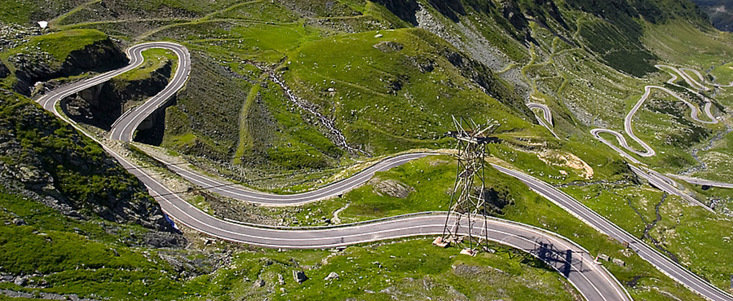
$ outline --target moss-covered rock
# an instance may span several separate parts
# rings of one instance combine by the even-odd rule
[[[19,193],[39,201],[68,215],[80,217],[89,216],[99,216],[107,220],[123,223],[139,224],[152,229],[173,231],[171,225],[166,221],[158,204],[147,194],[145,186],[122,167],[98,145],[60,121],[25,97],[5,90],[0,90],[0,184],[10,191]]]
[[[8,62],[13,65],[17,79],[14,89],[19,93],[30,96],[31,90],[35,83],[49,80],[55,78],[72,76],[91,71],[101,72],[117,68],[126,64],[128,60],[126,56],[113,41],[103,33],[95,30],[73,30],[32,37],[25,44],[8,51]]]

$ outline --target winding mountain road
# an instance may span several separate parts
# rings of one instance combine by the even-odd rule
[[[446,217],[445,213],[417,214],[356,224],[314,229],[300,229],[274,228],[262,225],[238,224],[219,219],[199,210],[127,159],[102,143],[56,109],[56,103],[65,97],[90,87],[139,66],[142,51],[153,48],[163,48],[175,51],[179,56],[179,69],[165,91],[170,96],[183,86],[190,70],[190,59],[184,47],[174,43],[156,42],[133,46],[127,53],[131,58],[130,65],[121,69],[105,73],[93,78],[64,86],[37,99],[44,107],[99,143],[131,173],[144,183],[165,212],[176,221],[198,231],[226,240],[271,248],[328,248],[410,236],[436,235],[442,233]],[[473,229],[474,233],[482,236],[485,230],[491,240],[531,253],[561,272],[587,300],[631,300],[630,296],[618,282],[603,266],[595,264],[589,253],[571,241],[556,234],[530,226],[508,221],[491,218],[486,221],[486,229],[481,222]],[[571,197],[546,183],[518,171],[494,165],[499,171],[523,181],[531,188],[601,232],[623,242],[628,242],[633,250],[658,269],[699,294],[711,300],[733,300],[731,296],[680,266]],[[267,204],[300,204],[337,195],[361,185],[378,170],[383,170],[432,153],[414,153],[388,158],[346,180],[334,183],[318,190],[294,195],[275,195],[253,191],[225,183],[185,169],[176,169],[177,165],[168,163],[168,168],[207,190],[239,199]],[[147,117],[167,100],[161,94],[153,105],[141,106],[131,113],[124,114],[114,127],[120,129],[111,138],[126,141],[131,141],[135,128]],[[464,226],[459,231],[467,235],[468,229]],[[238,190],[222,190],[223,186]]]
[[[543,118],[536,116],[537,121],[544,127],[548,129],[552,133],[555,138],[559,138],[552,128],[554,125],[552,119],[552,115],[551,111],[547,105],[539,103],[529,102],[531,103],[526,103],[526,106],[531,109],[540,109],[543,113]]]
[[[703,120],[698,117],[700,111],[695,105],[684,99],[677,94],[665,87],[653,85],[649,85],[645,86],[645,92],[639,100],[628,113],[624,120],[624,131],[629,137],[640,145],[645,150],[641,151],[635,149],[629,145],[624,135],[614,130],[601,128],[591,129],[591,134],[597,139],[608,146],[633,163],[642,165],[643,163],[625,151],[630,152],[642,157],[651,157],[656,155],[654,149],[641,139],[634,134],[632,123],[634,116],[651,94],[652,89],[658,89],[672,96],[676,99],[682,102],[690,108],[690,118],[697,122],[705,124],[715,124],[719,122],[711,112],[712,104],[712,100],[698,92],[689,88],[681,86],[676,83],[677,79],[681,77],[687,84],[700,90],[708,91],[708,88],[698,82],[682,70],[675,67],[664,65],[655,65],[659,70],[668,69],[672,71],[672,76],[666,83],[684,89],[697,96],[705,102],[703,110],[709,120]],[[679,189],[674,181],[667,177],[650,169],[645,170],[635,166],[631,166],[633,171],[638,175],[648,180],[651,185],[665,192],[679,196],[690,203],[701,207],[711,212],[714,212],[711,208]],[[613,143],[602,137],[601,134],[609,134],[614,136],[623,149],[619,148]],[[693,70],[696,75],[702,79],[702,75],[698,72]]]
[[[620,145],[625,149],[641,157],[651,157],[656,155],[654,149],[641,139],[634,134],[632,123],[634,116],[651,94],[652,89],[658,89],[672,96],[689,107],[691,111],[690,118],[697,122],[707,124],[714,124],[719,122],[711,112],[711,108],[712,104],[711,100],[695,91],[689,90],[705,100],[704,111],[707,116],[710,120],[703,120],[698,117],[699,113],[699,109],[693,104],[686,100],[667,88],[661,86],[651,85],[645,86],[645,92],[639,100],[628,113],[624,120],[624,132],[633,140],[643,147],[644,151],[639,151],[632,148],[627,142],[624,136],[620,133],[616,131],[608,129],[592,129],[591,132],[597,139],[611,147],[625,157],[630,158],[636,163],[641,163],[616,147],[608,141],[601,138],[599,134],[603,133],[607,133],[615,136]],[[691,86],[697,86],[695,81],[679,69],[663,65],[657,65],[657,68],[670,68],[681,75]],[[680,87],[675,82],[678,76],[672,73],[673,77],[667,83]]]
[[[142,56],[142,51],[146,49],[157,48],[171,50],[178,56],[178,63],[175,74],[164,89],[157,94],[150,98],[143,104],[124,113],[112,126],[110,132],[111,139],[127,142],[132,142],[136,130],[145,119],[157,110],[177,92],[182,88],[187,80],[191,70],[191,64],[190,55],[187,48],[179,44],[163,42],[155,42],[136,45],[130,48],[127,53],[131,56],[133,61],[144,60]]]
[[[435,154],[436,153],[409,153],[386,158],[372,165],[350,177],[330,184],[315,190],[301,193],[291,194],[276,194],[266,193],[249,189],[240,185],[234,185],[230,182],[215,179],[182,166],[168,162],[160,158],[155,158],[165,165],[172,171],[192,183],[209,191],[226,197],[257,204],[271,206],[288,206],[301,205],[326,199],[338,196],[362,185],[372,178],[375,173],[381,171],[385,171],[416,159]]]
[[[135,45],[127,49],[126,53],[129,59],[128,65],[122,68],[110,71],[91,78],[66,85],[46,93],[36,100],[42,107],[60,117],[62,116],[55,108],[61,100],[78,92],[98,85],[124,73],[139,67],[144,62],[143,51],[155,48],[171,50],[178,56],[178,66],[172,80],[164,89],[141,106],[126,112],[121,116],[128,122],[120,126],[120,119],[114,122],[111,132],[114,140],[132,141],[134,131],[141,122],[147,117],[160,105],[166,101],[184,85],[189,75],[191,66],[190,57],[187,48],[179,44],[166,42],[149,42]],[[75,124],[71,119],[61,118],[66,121]]]

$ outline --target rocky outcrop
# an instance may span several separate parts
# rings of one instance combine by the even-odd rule
[[[385,180],[377,178],[374,178],[367,183],[372,186],[374,192],[380,196],[385,196],[385,195],[397,198],[407,198],[411,192],[415,192],[415,188],[411,187],[406,184],[396,180],[389,179]]]
[[[534,120],[534,115],[524,103],[521,97],[507,85],[503,84],[500,79],[496,76],[490,68],[478,61],[472,59],[461,53],[446,48],[442,51],[442,55],[453,65],[460,70],[463,76],[472,80],[483,90],[483,92],[499,101],[515,111],[528,120]]]
[[[113,79],[105,83],[82,91],[61,101],[61,106],[65,113],[73,119],[78,122],[90,124],[103,129],[109,130],[113,122],[124,112],[129,109],[127,104],[133,101],[141,101],[158,93],[168,84],[172,69],[172,63],[169,61],[143,79],[129,81],[121,79]]]
[[[375,48],[385,53],[397,52],[398,51],[402,50],[405,46],[400,43],[392,41],[382,41],[372,46]]]
[[[0,136],[0,189],[19,194],[44,204],[66,215],[79,218],[97,216],[114,222],[139,224],[148,228],[169,232],[175,232],[171,224],[167,222],[158,204],[147,194],[145,186],[103,151],[101,147],[89,139],[83,136],[39,107],[30,100],[7,91],[0,90]]]
[[[125,65],[128,60],[125,54],[109,39],[105,39],[88,45],[82,49],[71,52],[65,60],[59,64],[51,55],[40,50],[20,53],[9,58],[9,62],[15,66],[15,75],[18,80],[14,88],[19,93],[26,95],[30,95],[32,87],[38,82],[46,81],[55,78],[71,76],[90,71],[101,72],[121,67]]]
[[[727,31],[733,31],[733,3],[726,0],[693,0],[708,17],[713,26],[720,30]]]
[[[501,1],[499,8],[503,17],[518,31],[524,31],[529,27],[529,23],[520,9],[518,5],[515,1]]]

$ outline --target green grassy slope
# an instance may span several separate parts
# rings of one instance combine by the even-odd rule
[[[730,192],[689,187],[702,201],[718,203],[720,214],[714,217],[635,181],[620,156],[591,137],[587,130],[598,127],[622,130],[624,116],[640,97],[646,84],[662,85],[670,76],[653,68],[657,62],[694,68],[725,84],[733,80],[729,59],[733,40],[730,34],[714,31],[688,1],[647,0],[643,1],[505,1],[501,4],[476,1],[416,1],[425,8],[412,21],[409,6],[391,6],[388,1],[292,1],[219,1],[209,6],[192,1],[88,2],[54,21],[56,28],[101,30],[129,44],[149,40],[175,40],[191,48],[195,72],[166,115],[166,131],[162,146],[184,155],[202,168],[259,187],[281,191],[308,189],[366,154],[350,153],[336,143],[333,134],[311,110],[329,120],[352,147],[375,156],[416,148],[440,148],[453,146],[442,134],[451,128],[450,115],[455,114],[481,121],[491,118],[502,122],[498,134],[504,142],[490,147],[493,156],[558,186],[628,230],[663,250],[720,287],[726,287],[726,273],[733,263],[721,254],[730,248],[730,218],[723,214],[732,207]],[[726,182],[731,176],[730,120],[709,127],[689,120],[689,110],[667,95],[655,92],[633,121],[636,133],[660,153],[654,158],[638,158],[660,172],[681,172]],[[627,260],[627,268],[608,265],[638,299],[665,299],[664,291],[684,300],[695,297],[633,255],[626,258],[621,249],[513,181],[492,173],[491,185],[506,204],[495,214],[560,232],[596,252],[609,253]],[[336,210],[350,204],[341,214],[346,222],[418,211],[443,209],[455,172],[448,158],[419,161],[378,175],[379,180],[398,180],[416,190],[403,199],[376,194],[374,182],[338,198],[297,209],[282,209],[301,224],[319,224]],[[208,291],[211,296],[233,296],[262,296],[265,292],[238,278],[245,272],[237,266],[186,284],[189,291]],[[545,102],[552,110],[557,139],[535,122],[524,106],[525,101]],[[716,99],[714,114],[725,117],[733,99],[733,89],[723,89],[707,95]],[[281,299],[300,294],[310,297],[327,286],[287,286]],[[349,278],[348,290],[390,286],[357,278]],[[22,23],[32,19],[31,1],[24,1],[23,13],[6,21]],[[445,271],[424,271],[428,278],[452,286]],[[276,76],[302,101],[299,107],[271,77]],[[275,270],[288,274],[284,265],[265,270],[268,284],[276,281]],[[291,257],[321,258],[323,252],[296,252]],[[368,259],[386,257],[356,248],[351,250]],[[426,293],[404,279],[396,287]],[[63,55],[70,43],[51,49]],[[241,256],[258,262],[262,256],[249,254]],[[213,279],[227,284],[220,286],[203,284]],[[31,42],[50,38],[55,34],[31,38]],[[326,268],[313,270],[322,280]],[[479,296],[468,287],[461,293]],[[370,278],[377,271],[365,269]],[[375,299],[388,297],[377,292]]]
[[[459,68],[451,63],[444,53],[450,52],[448,46],[441,44],[432,44],[430,39],[423,38],[426,34],[423,30],[400,30],[343,35],[305,44],[289,56],[285,78],[300,96],[318,106],[320,111],[335,120],[335,124],[345,132],[347,140],[359,148],[376,155],[420,147],[428,147],[452,128],[451,115],[462,116],[484,122],[488,116],[502,123],[496,133],[519,132],[532,135],[532,125],[528,122],[516,117],[516,113],[495,99],[482,92],[479,87],[462,76]],[[501,90],[488,92],[502,98],[513,97]]]

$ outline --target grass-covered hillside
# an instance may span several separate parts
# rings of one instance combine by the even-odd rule
[[[513,167],[554,185],[715,285],[729,291],[733,224],[733,191],[680,183],[680,188],[715,210],[715,214],[653,188],[631,172],[626,160],[589,133],[596,127],[624,132],[624,119],[650,84],[669,88],[700,109],[709,97],[716,124],[703,124],[691,119],[688,106],[657,88],[632,119],[635,134],[658,152],[654,157],[631,156],[656,171],[728,182],[733,175],[733,126],[729,114],[733,96],[733,61],[733,36],[715,29],[699,7],[689,0],[443,0],[225,0],[55,1],[23,0],[0,4],[0,85],[4,91],[0,114],[5,139],[2,180],[8,182],[2,196],[0,252],[15,254],[34,246],[53,255],[24,258],[1,256],[0,273],[31,278],[22,284],[0,281],[0,287],[16,292],[40,292],[117,299],[303,299],[324,298],[407,299],[428,296],[449,299],[574,299],[576,293],[562,278],[528,256],[496,245],[497,252],[467,259],[429,245],[427,238],[359,246],[344,250],[288,251],[262,250],[224,243],[185,230],[186,248],[180,235],[147,230],[138,219],[115,215],[123,205],[153,217],[161,213],[140,184],[112,162],[100,148],[43,112],[26,98],[63,83],[125,65],[124,49],[139,42],[167,40],[183,44],[191,51],[192,71],[185,86],[156,118],[156,150],[196,169],[257,188],[283,193],[313,189],[356,171],[353,165],[404,151],[453,148],[451,115],[500,123],[494,134],[501,141],[488,147],[491,162]],[[335,198],[299,207],[262,208],[201,192],[136,151],[132,156],[195,205],[219,217],[287,226],[322,226],[446,208],[455,175],[456,162],[448,156],[431,156],[376,175],[365,185]],[[636,300],[696,300],[696,295],[518,182],[489,169],[487,177],[493,215],[545,228],[570,238],[591,251],[625,260],[625,267],[603,262]],[[178,60],[170,52],[145,51],[146,64],[106,84],[120,110],[132,107],[165,85]],[[100,107],[75,120],[100,137],[119,113]],[[669,85],[669,68],[657,68],[658,63],[682,68],[712,89],[701,91],[680,79]],[[541,126],[527,102],[544,103],[553,116]],[[300,285],[293,283],[291,271],[303,269],[311,279]],[[148,236],[167,240],[166,249],[146,242]],[[48,195],[67,207],[48,207]],[[49,29],[39,30],[36,21],[50,21]],[[82,256],[95,256],[103,259],[86,262]],[[72,244],[81,246],[78,255],[71,252]],[[634,149],[642,147],[625,135]],[[333,271],[339,279],[323,279]],[[11,242],[16,235],[28,241]],[[64,258],[55,265],[49,258]]]
[[[0,58],[14,76],[9,76],[2,80],[2,87],[14,90],[24,95],[29,95],[37,92],[38,87],[36,83],[43,82],[64,77],[76,76],[86,72],[107,70],[124,65],[126,58],[119,48],[109,38],[106,34],[100,31],[91,29],[78,29],[55,32],[41,35],[38,29],[34,30],[9,26],[2,29],[8,34],[3,40],[2,50]]]
[[[345,165],[353,158],[383,155],[413,148],[446,146],[442,134],[451,129],[450,114],[486,120],[488,115],[503,124],[499,130],[509,141],[518,137],[546,140],[550,137],[523,105],[532,96],[539,97],[568,115],[557,120],[571,135],[587,141],[588,135],[574,124],[606,124],[623,113],[623,101],[637,92],[640,82],[622,74],[641,76],[656,70],[653,65],[660,58],[641,43],[644,22],[661,23],[683,17],[697,26],[703,22],[695,8],[673,2],[655,1],[593,3],[577,0],[562,3],[525,1],[482,4],[470,1],[427,2],[355,1],[232,1],[203,6],[193,2],[88,2],[52,19],[51,29],[98,29],[124,41],[172,39],[183,43],[191,49],[196,70],[172,107],[167,109],[162,145],[214,165],[226,164],[236,174],[259,174],[265,168],[270,175],[290,170],[323,170]],[[591,88],[577,79],[589,72],[600,75]],[[610,95],[612,110],[600,109],[596,102]],[[590,63],[568,68],[580,58]],[[601,115],[592,121],[589,115]],[[29,15],[42,13],[30,10]]]

